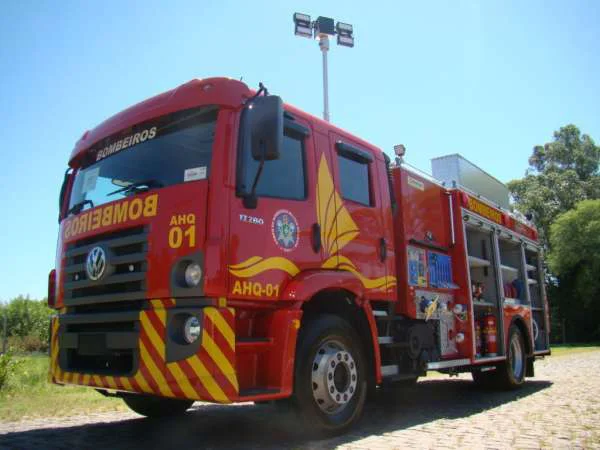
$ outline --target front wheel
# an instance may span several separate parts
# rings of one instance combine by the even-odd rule
[[[130,409],[139,414],[148,417],[165,417],[181,415],[185,413],[193,403],[193,400],[178,399],[150,396],[133,394],[126,394],[122,397],[123,400]]]
[[[366,363],[359,338],[348,322],[334,315],[322,315],[305,323],[299,338],[294,385],[294,399],[301,415],[307,424],[318,431],[328,434],[340,433],[359,420],[362,414],[367,394]]]

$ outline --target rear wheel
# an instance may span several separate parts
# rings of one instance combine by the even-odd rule
[[[508,353],[506,361],[496,366],[495,370],[491,370],[483,372],[477,369],[472,371],[473,380],[479,386],[485,388],[515,389],[523,385],[525,380],[526,362],[526,350],[524,338],[522,333],[516,325],[512,325],[509,330],[508,349]]]
[[[328,434],[336,434],[343,431],[360,419],[367,395],[366,365],[363,351],[357,334],[345,320],[333,315],[323,315],[305,323],[299,339],[294,386],[294,400],[304,421],[312,428]]]
[[[189,407],[193,404],[193,400],[176,399],[160,397],[132,394],[125,394],[122,398],[128,407],[135,412],[146,417],[164,417],[175,416],[184,414]]]
[[[508,356],[506,362],[498,366],[497,371],[497,385],[502,388],[509,389],[514,389],[522,386],[525,380],[526,362],[526,349],[523,334],[517,326],[513,324],[509,329],[508,350]]]

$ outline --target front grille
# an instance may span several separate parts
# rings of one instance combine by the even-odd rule
[[[89,333],[108,332],[131,331],[135,331],[135,323],[133,322],[102,323],[96,323],[74,324],[67,326],[67,332]]]
[[[77,305],[69,308],[69,312],[78,314],[97,313],[123,312],[134,311],[140,311],[146,309],[148,306],[148,301],[131,300],[129,301],[121,301],[113,303],[99,303]]]
[[[59,363],[62,370],[72,372],[120,376],[129,376],[137,370],[138,359],[139,325],[139,312],[135,310],[127,311],[86,314],[69,313],[61,316],[59,331]]]
[[[88,304],[143,299],[146,291],[147,247],[148,227],[140,226],[115,232],[103,234],[79,240],[69,245],[66,251],[64,293],[64,302],[66,306],[84,305]],[[86,270],[86,262],[88,254],[93,248],[98,246],[104,250],[106,257],[105,275],[96,281],[89,279]]]

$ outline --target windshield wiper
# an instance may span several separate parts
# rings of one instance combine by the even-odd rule
[[[76,215],[80,213],[85,205],[89,205],[93,208],[94,206],[93,201],[88,199],[86,199],[82,201],[75,204],[68,210],[67,215],[74,214]]]
[[[147,180],[135,182],[107,194],[109,196],[121,193],[127,194],[132,193],[136,193],[145,192],[153,188],[159,188],[164,186],[160,181],[151,179],[152,180]]]

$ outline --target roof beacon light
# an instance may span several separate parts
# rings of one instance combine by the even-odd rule
[[[404,145],[403,144],[399,144],[394,146],[394,151],[395,155],[399,157],[403,157],[405,155],[406,151],[406,149]]]
[[[406,152],[406,147],[402,144],[398,144],[394,146],[394,152],[396,156],[395,161],[396,165],[399,166],[404,162],[403,158]]]

